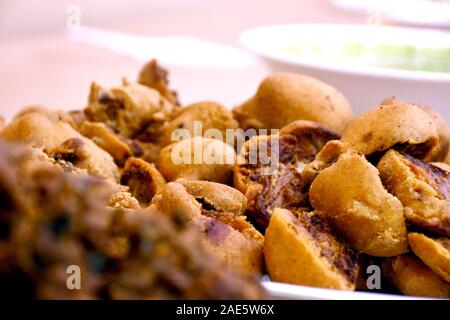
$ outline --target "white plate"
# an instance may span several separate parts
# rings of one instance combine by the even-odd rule
[[[265,275],[262,280],[262,284],[267,291],[271,299],[280,300],[430,300],[429,298],[413,297],[398,295],[376,293],[364,292],[357,292],[338,290],[326,289],[295,285],[273,282]]]
[[[450,73],[440,72],[414,71],[381,67],[366,64],[338,63],[332,60],[318,59],[313,56],[295,54],[281,50],[294,44],[299,47],[309,45],[313,40],[328,46],[338,46],[344,43],[361,43],[365,45],[373,45],[374,43],[399,44],[428,47],[450,48],[450,32],[409,28],[368,25],[299,24],[297,25],[287,25],[271,26],[252,29],[243,33],[240,38],[242,44],[247,48],[265,58],[274,71],[288,71],[308,74],[334,86],[345,94],[349,99],[357,115],[374,107],[386,98],[394,96],[400,99],[431,105],[440,111],[445,117],[447,122],[450,122]]]

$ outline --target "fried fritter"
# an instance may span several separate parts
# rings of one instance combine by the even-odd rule
[[[180,181],[168,183],[154,198],[150,208],[155,208],[164,214],[174,216],[176,220],[188,221],[200,228],[202,241],[207,251],[238,271],[245,274],[263,274],[263,251],[264,237],[247,221],[243,213],[247,201],[239,191],[223,184],[203,181]]]
[[[435,239],[419,233],[408,233],[408,240],[412,250],[426,265],[438,275],[450,283],[450,238],[439,238]]]
[[[363,155],[349,151],[342,154],[335,163],[321,172],[312,183],[309,193],[311,203],[314,208],[325,213],[332,225],[349,244],[364,253],[375,256],[392,256],[407,252],[406,228],[403,213],[403,207],[400,201],[389,193],[383,186],[377,169],[367,161]]]
[[[450,173],[435,166],[414,158],[408,155],[391,150],[385,154],[378,164],[381,178],[386,188],[400,200],[405,208],[405,214],[406,220],[418,226],[446,236],[450,236]]]
[[[168,71],[159,65],[156,59],[152,59],[141,69],[138,80],[138,83],[154,89],[158,91],[164,98],[174,105],[180,105],[178,99],[177,92],[169,88]]]
[[[334,88],[314,78],[304,75],[289,73],[276,73],[265,78],[259,86],[255,96],[250,99],[239,106],[234,108],[232,112],[239,123],[241,128],[245,130],[249,128],[262,129],[279,129],[296,120],[308,120],[320,123],[341,133],[345,127],[352,118],[352,112],[351,107],[347,99],[338,91]]]
[[[172,137],[176,132],[176,130],[184,129],[188,131],[192,136],[197,135],[201,135],[207,138],[209,137],[226,141],[226,129],[234,129],[238,128],[238,124],[229,110],[220,104],[212,101],[202,101],[177,109],[172,120],[170,120],[163,130],[160,145],[165,146],[173,142]],[[197,121],[197,128],[194,122]],[[207,136],[209,132],[212,136]]]
[[[438,126],[432,118],[423,110],[415,105],[406,103],[400,102],[386,105],[381,105],[369,111],[352,121],[345,130],[342,136],[342,141],[350,147],[363,153],[367,156],[376,155],[388,150],[392,148],[403,151],[413,156],[426,161],[438,161],[441,153],[448,146],[441,141],[439,134]]]
[[[146,142],[156,142],[161,136],[161,127],[168,121],[173,110],[173,105],[160,95],[158,91],[142,85],[124,81],[123,85],[107,89],[102,87],[95,83],[92,83],[90,91],[88,105],[85,109],[86,118],[90,121],[99,122],[103,122],[124,136],[128,138]]]
[[[76,131],[66,122],[60,120],[59,117],[53,118],[53,114],[49,116],[41,112],[31,111],[16,117],[12,122],[8,124],[0,134],[0,138],[10,142],[20,142],[42,150],[49,156],[60,162],[67,162],[80,169],[86,169],[89,173],[100,177],[118,181],[119,175],[118,169],[111,156],[90,140],[84,137]]]
[[[0,143],[0,249],[0,293],[10,298],[67,299],[258,299],[266,297],[257,279],[244,276],[223,265],[204,249],[196,227],[153,210],[129,212],[105,208],[105,203],[112,192],[108,184],[103,180],[89,176],[80,177],[47,167],[33,170],[21,170],[28,158],[26,150],[20,147]],[[66,271],[69,266],[79,267],[81,272],[81,290],[69,290],[67,286],[68,275]]]
[[[168,181],[173,181],[178,179],[193,180],[203,180],[228,184],[232,181],[232,172],[236,157],[236,153],[232,147],[217,139],[208,139],[197,136],[189,139],[183,139],[179,142],[170,144],[162,149],[157,160],[157,167],[163,175]]]
[[[407,295],[427,297],[444,298],[450,298],[450,284],[445,281],[437,275],[420,260],[417,257],[408,255],[402,255],[400,256],[388,259],[383,265],[383,272],[403,294]]]
[[[309,208],[308,189],[309,183],[302,178],[301,174],[306,165],[311,162],[327,141],[340,138],[337,133],[316,123],[308,121],[296,121],[281,129],[279,136],[256,136],[247,141],[242,148],[238,158],[238,163],[234,169],[234,186],[246,195],[249,201],[247,213],[262,229],[266,228],[269,222],[272,209],[276,207],[285,208]],[[254,157],[256,150],[258,157]]]
[[[358,257],[355,251],[347,246],[336,237],[320,212],[297,212],[297,217],[288,210],[275,208],[268,227],[266,231],[264,251],[267,268],[271,280],[309,286],[347,290],[354,290],[359,269],[358,262]]]
[[[142,206],[145,207],[149,205],[153,197],[166,183],[164,178],[154,165],[147,162],[141,159],[130,157],[126,162],[121,178],[121,184],[129,187],[129,190],[133,196],[137,199]]]

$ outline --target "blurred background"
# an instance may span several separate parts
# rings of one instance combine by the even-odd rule
[[[295,0],[119,0],[58,0],[0,0],[0,73],[1,77],[0,94],[2,98],[0,104],[1,114],[9,117],[19,108],[29,105],[45,105],[52,108],[71,109],[83,107],[86,101],[90,83],[94,81],[104,85],[118,84],[123,76],[134,80],[147,54],[149,59],[155,54],[163,52],[156,47],[143,49],[139,59],[90,44],[74,40],[66,31],[73,25],[120,32],[132,35],[158,37],[188,36],[239,49],[239,34],[249,28],[266,25],[294,23],[378,23],[420,26],[449,30],[450,11],[437,10],[424,14],[423,2],[449,4],[444,0],[439,1],[411,0],[407,1]],[[172,86],[178,90],[183,104],[202,99],[213,99],[231,107],[251,95],[260,81],[269,71],[265,64],[256,57],[243,51],[230,51],[230,56],[246,62],[233,68],[218,64],[213,68],[207,66],[189,65],[189,61],[175,61],[184,54],[179,49],[173,60],[168,59],[164,65],[169,69]],[[122,48],[128,48],[131,44],[123,42]],[[217,56],[218,60],[226,61],[226,57]],[[90,42],[100,42],[99,36]]]

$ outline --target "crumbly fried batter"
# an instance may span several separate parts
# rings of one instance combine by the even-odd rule
[[[308,121],[296,121],[281,129],[279,136],[255,136],[245,143],[238,157],[238,163],[234,169],[234,186],[246,195],[249,201],[248,208],[248,214],[262,229],[266,228],[269,222],[272,209],[276,207],[285,208],[309,208],[308,191],[309,183],[302,178],[302,171],[307,164],[311,162],[327,141],[340,138],[337,133],[318,124]],[[278,162],[278,169],[273,172],[265,172],[275,163],[268,163],[259,157],[255,162],[252,158],[255,150],[261,151],[267,148],[267,157],[271,159],[274,154]]]
[[[173,181],[178,179],[193,180],[203,180],[227,184],[231,183],[233,171],[232,172],[236,157],[236,153],[232,147],[217,139],[210,139],[197,136],[189,139],[183,139],[179,142],[171,144],[163,148],[160,153],[157,162],[157,167],[163,175],[168,181]]]
[[[440,139],[437,125],[427,113],[415,105],[401,102],[391,104],[378,106],[352,121],[345,130],[342,136],[342,141],[350,147],[359,151],[368,156],[379,154],[392,148],[403,151],[416,157],[428,161],[433,161],[438,159],[442,151],[446,146]]]
[[[386,188],[400,200],[405,208],[405,214],[406,220],[420,227],[442,234],[446,236],[450,236],[450,172],[446,171],[405,154],[401,154],[393,150],[385,154],[378,164],[381,178]]]
[[[168,71],[159,65],[156,59],[151,59],[141,70],[139,76],[138,83],[154,89],[158,91],[164,98],[174,105],[180,105],[176,91],[170,89],[169,84],[168,75]]]
[[[265,78],[259,86],[255,96],[233,109],[233,114],[239,123],[241,128],[245,130],[249,128],[262,129],[279,129],[296,120],[307,120],[314,121],[341,132],[352,118],[352,112],[351,107],[347,99],[338,91],[334,88],[316,79],[303,75],[288,73],[275,73]]]
[[[102,180],[90,176],[78,177],[54,168],[37,168],[32,171],[21,169],[29,156],[23,148],[0,143],[0,267],[0,293],[9,297],[48,299],[257,299],[265,297],[258,280],[240,275],[220,263],[204,249],[196,227],[154,210],[130,212],[107,209],[104,204],[111,193],[109,185]],[[81,271],[81,290],[68,290],[66,268],[72,265],[79,266]]]
[[[406,255],[401,255],[387,260],[383,265],[383,272],[403,294],[416,296],[442,298],[450,298],[450,284],[446,282],[425,265],[421,260],[414,256]]]
[[[119,175],[118,169],[110,155],[90,140],[84,137],[76,131],[67,123],[60,120],[59,116],[54,117],[50,115],[40,112],[31,111],[16,117],[12,122],[8,124],[0,134],[0,138],[10,142],[20,142],[42,150],[50,157],[52,157],[59,162],[64,162],[69,163],[78,168],[85,169],[91,174],[104,178],[108,178],[118,182]]]
[[[334,227],[349,244],[362,252],[375,256],[394,256],[407,251],[406,227],[403,212],[403,207],[400,201],[389,193],[383,186],[377,169],[366,160],[363,155],[350,151],[341,155],[336,163],[321,172],[312,183],[309,193],[311,203],[314,208],[325,213]]]
[[[264,251],[268,273],[272,280],[302,285],[347,290],[354,290],[359,269],[358,262],[358,257],[355,251],[347,246],[336,237],[320,212],[297,212],[297,217],[288,210],[276,208],[273,212],[269,225],[266,231]]]
[[[202,135],[207,137],[203,134],[207,133],[211,134],[211,137],[217,139],[226,140],[226,129],[234,129],[238,128],[238,124],[229,110],[220,104],[212,101],[202,101],[177,109],[172,120],[164,127],[160,144],[165,146],[173,142],[172,136],[176,131],[174,130],[181,129],[189,130],[188,131],[192,136],[197,135]],[[201,123],[201,127],[195,133],[195,126],[194,121],[197,121],[197,126]],[[217,136],[216,132],[220,132],[221,136]]]
[[[147,162],[141,159],[131,157],[126,162],[121,178],[121,184],[129,187],[131,193],[139,202],[144,207],[149,205],[153,197],[166,183],[164,178],[154,165]]]
[[[408,240],[412,250],[426,265],[438,275],[450,283],[450,238],[432,238],[420,233],[408,233]]]
[[[129,83],[125,81],[122,85],[108,89],[103,88],[96,83],[92,83],[89,98],[89,103],[85,110],[88,120],[98,122],[103,122],[126,137],[131,139],[135,139],[146,142],[156,142],[161,136],[161,128],[170,117],[173,110],[173,105],[160,95],[158,91],[139,84]]]

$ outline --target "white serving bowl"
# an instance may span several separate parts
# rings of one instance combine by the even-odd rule
[[[306,74],[317,78],[335,87],[344,93],[350,101],[356,115],[368,110],[377,105],[386,98],[394,96],[403,100],[431,105],[442,113],[448,123],[450,123],[450,72],[413,71],[402,69],[383,67],[361,63],[343,62],[325,58],[318,58],[311,54],[307,55],[290,52],[283,49],[293,45],[299,48],[311,46],[311,40],[323,44],[328,50],[346,43],[360,43],[365,46],[376,44],[388,44],[413,46],[415,48],[441,48],[450,49],[450,32],[409,28],[371,25],[299,24],[262,27],[249,30],[243,33],[240,38],[241,42],[244,46],[265,59],[273,71],[286,71]]]

